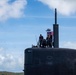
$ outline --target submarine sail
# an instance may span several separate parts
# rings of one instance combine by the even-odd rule
[[[76,49],[61,48],[59,48],[59,25],[57,23],[57,9],[55,9],[55,24],[53,25],[54,39],[54,47],[34,47],[25,49],[24,56],[24,75],[76,75]]]

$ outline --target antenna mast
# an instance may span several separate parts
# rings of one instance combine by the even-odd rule
[[[55,7],[55,24],[57,24],[57,9]]]
[[[59,25],[57,23],[57,9],[55,7],[55,24],[53,24],[53,28],[54,36],[54,48],[59,48]]]

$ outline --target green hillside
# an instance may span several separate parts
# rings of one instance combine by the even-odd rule
[[[0,72],[0,75],[25,75],[23,73],[19,73],[7,72]]]

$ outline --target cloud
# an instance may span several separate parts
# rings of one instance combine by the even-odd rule
[[[14,0],[13,2],[10,0],[0,0],[0,21],[2,21],[6,20],[10,18],[19,18],[23,16],[24,14],[24,10],[27,3],[27,1],[25,0]]]
[[[68,41],[67,42],[63,42],[61,47],[66,48],[76,49],[76,42],[72,42]]]
[[[24,64],[24,62],[23,55],[18,55],[16,56],[15,54],[11,54],[0,51],[0,71],[8,71],[17,72],[21,71],[22,72]],[[1,49],[3,49],[2,47]]]
[[[58,12],[63,15],[67,15],[68,16],[75,13],[76,11],[76,0],[37,0],[43,3],[49,7],[50,9],[54,9],[57,8]]]

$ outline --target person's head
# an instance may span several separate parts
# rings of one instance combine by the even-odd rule
[[[50,35],[46,36],[49,38],[50,38]]]
[[[42,34],[39,35],[42,36]]]

